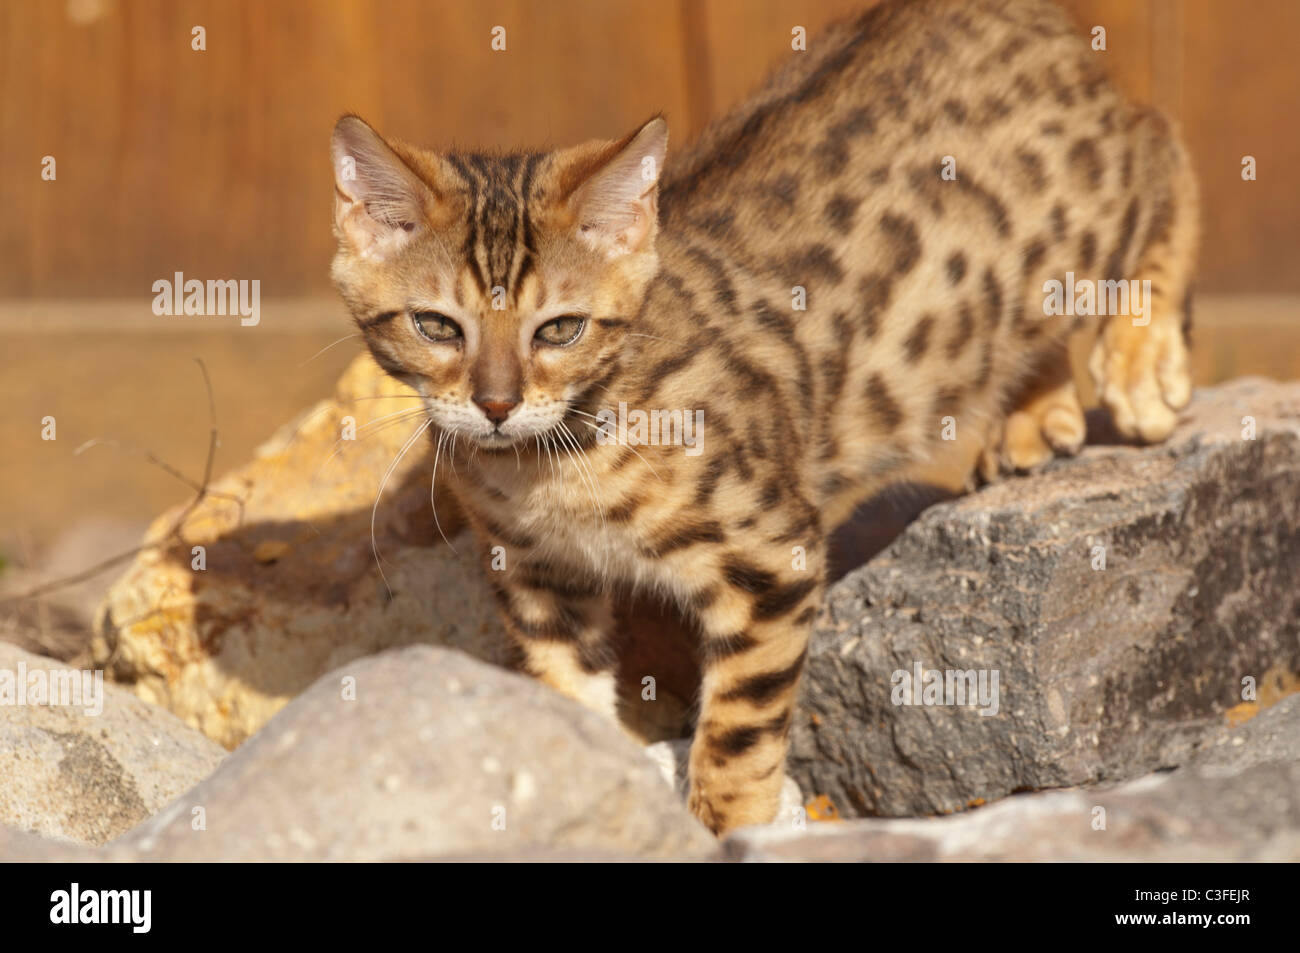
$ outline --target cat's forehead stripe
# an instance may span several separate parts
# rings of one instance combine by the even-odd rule
[[[511,296],[523,276],[531,269],[533,256],[533,234],[527,206],[537,165],[544,156],[539,153],[520,153],[501,156],[478,154],[453,154],[448,157],[453,167],[463,180],[470,192],[470,210],[464,254],[482,294],[490,296],[494,288],[502,288]]]
[[[479,179],[470,171],[462,156],[453,154],[448,156],[449,163],[461,177],[469,190],[469,213],[467,217],[468,226],[466,238],[462,253],[467,261],[473,265],[472,274],[481,291],[486,292],[486,285],[477,261],[479,192]]]

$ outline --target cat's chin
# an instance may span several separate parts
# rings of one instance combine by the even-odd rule
[[[509,435],[498,433],[494,433],[480,436],[476,435],[471,438],[472,443],[480,450],[489,452],[513,450],[521,446],[530,439],[530,435]]]

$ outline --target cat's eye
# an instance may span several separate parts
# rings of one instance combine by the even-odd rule
[[[576,315],[566,315],[551,320],[540,326],[535,333],[535,340],[541,343],[554,346],[563,346],[571,344],[579,337],[585,326],[586,318]]]
[[[457,341],[463,337],[463,333],[460,327],[454,320],[438,312],[412,312],[412,320],[414,325],[419,333],[428,340],[438,343],[447,343]]]

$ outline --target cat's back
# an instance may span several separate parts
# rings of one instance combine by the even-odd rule
[[[667,165],[661,194],[660,275],[644,307],[647,326],[638,343],[639,400],[677,399],[725,413],[753,416],[756,406],[831,468],[830,488],[930,451],[940,421],[959,412],[969,421],[994,415],[1027,369],[1059,351],[1071,323],[1044,320],[1043,280],[1072,273],[1109,279],[1135,275],[1172,232],[1194,236],[1195,186],[1170,125],[1152,111],[1128,106],[1105,77],[1104,57],[1055,3],[1048,0],[890,0],[808,39],[807,52],[793,51],[765,85]],[[1183,262],[1190,239],[1173,256]]]
[[[680,155],[670,157],[660,204],[666,233],[683,242],[711,244],[756,274],[778,269],[805,235],[833,250],[877,192],[909,187],[922,192],[918,164],[938,176],[942,157],[987,157],[992,146],[1001,154],[1044,137],[1067,135],[1070,126],[1090,127],[1119,103],[1091,49],[1052,0],[889,0],[808,39],[807,51],[792,50],[763,86]],[[1013,189],[1023,170],[1009,166],[991,170],[1005,187]]]

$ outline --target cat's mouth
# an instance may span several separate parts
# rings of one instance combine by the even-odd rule
[[[485,422],[457,421],[448,421],[435,414],[429,414],[436,430],[456,437],[463,445],[467,442],[477,450],[489,452],[520,450],[533,447],[540,442],[551,444],[559,444],[564,442],[559,422],[551,422],[549,426],[540,426],[508,421],[494,426]]]
[[[524,435],[510,435],[497,430],[485,435],[474,435],[472,439],[479,448],[490,451],[511,449],[525,443],[529,438]]]
[[[522,405],[504,420],[493,422],[469,403],[438,401],[425,398],[425,410],[437,434],[453,437],[463,445],[468,443],[481,452],[516,452],[531,448],[541,453],[567,447],[579,448],[586,443],[585,413],[572,408],[568,401],[558,400]]]

